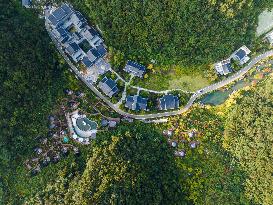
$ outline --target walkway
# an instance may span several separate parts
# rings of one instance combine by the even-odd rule
[[[234,81],[240,78],[252,68],[255,64],[264,59],[265,59],[270,56],[273,56],[273,50],[268,51],[258,56],[252,60],[249,64],[233,75],[226,79],[222,81],[208,86],[195,92],[191,97],[185,107],[179,110],[173,111],[169,111],[161,113],[149,114],[140,115],[132,114],[126,112],[120,109],[118,105],[114,104],[106,97],[99,91],[98,91],[96,87],[89,83],[70,60],[64,52],[61,47],[61,46],[56,40],[53,36],[49,28],[49,24],[48,26],[46,22],[45,26],[52,40],[55,44],[58,50],[63,57],[71,68],[75,73],[78,78],[82,80],[90,89],[110,107],[114,110],[121,115],[132,118],[142,120],[166,117],[173,116],[186,112],[191,107],[195,100],[205,94],[218,89],[225,86]]]

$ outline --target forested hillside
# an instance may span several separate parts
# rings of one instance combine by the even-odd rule
[[[248,177],[245,183],[246,188],[245,193],[248,198],[253,200],[259,204],[269,205],[273,204],[273,162],[273,154],[272,150],[273,140],[273,81],[271,77],[263,85],[251,92],[245,94],[245,96],[240,100],[237,103],[232,109],[226,121],[226,125],[224,146],[229,150],[246,173],[247,173]]]
[[[44,28],[44,21],[37,18],[35,11],[23,9],[17,0],[11,0],[0,3],[0,154],[0,204],[31,205],[48,204],[52,205],[75,204],[187,204],[202,205],[206,204],[225,205],[235,204],[242,205],[254,204],[273,205],[272,190],[272,148],[273,138],[272,134],[273,80],[268,80],[254,88],[256,90],[244,92],[240,99],[236,99],[237,104],[227,110],[227,116],[219,116],[215,109],[195,107],[189,112],[169,119],[168,123],[160,124],[145,124],[141,122],[122,123],[112,130],[99,132],[96,139],[90,146],[80,147],[81,156],[71,154],[57,163],[48,165],[37,176],[31,177],[23,163],[32,153],[37,141],[36,137],[48,134],[47,119],[58,98],[63,98],[63,89],[70,85],[67,75],[67,69],[61,62]],[[255,22],[255,17],[261,7],[266,7],[272,1],[207,1],[141,1],[98,1],[84,0],[83,8],[101,28],[109,44],[123,51],[130,57],[146,61],[154,58],[164,64],[180,62],[184,64],[191,63],[201,64],[218,57],[244,39],[250,43],[250,32]],[[171,140],[180,140],[179,149],[185,150],[186,156],[178,158],[174,158],[174,149],[162,134],[162,130],[172,130]],[[190,130],[197,130],[197,135],[192,138],[187,137]],[[190,147],[189,141],[197,143],[195,148]],[[199,16],[198,20],[192,15]],[[74,81],[75,86],[80,82]]]
[[[170,148],[163,137],[154,126],[146,125],[139,122],[134,125],[128,125],[119,127],[117,131],[113,131],[100,136],[94,145],[89,159],[87,160],[86,167],[82,175],[68,183],[68,177],[64,178],[64,174],[49,184],[35,195],[27,200],[27,204],[38,204],[42,203],[54,205],[65,204],[85,205],[94,204],[180,204],[186,204],[185,196],[182,191],[182,184],[179,184],[179,172]]]
[[[152,0],[115,0],[111,1],[105,0],[96,1],[92,0],[72,0],[78,7],[82,8],[94,23],[97,24],[102,31],[107,45],[119,50],[124,53],[126,57],[139,60],[146,63],[154,59],[160,64],[179,64],[184,66],[205,64],[213,62],[229,55],[236,49],[243,44],[250,44],[255,38],[255,28],[257,24],[257,18],[259,13],[266,8],[273,6],[272,0],[238,0],[234,1],[228,0]]]
[[[54,50],[50,45],[50,40],[44,28],[42,20],[37,18],[36,14],[27,11],[23,9],[18,1],[13,0],[11,1],[1,1],[0,6],[0,94],[0,171],[0,188],[3,188],[8,197],[10,189],[8,186],[12,185],[12,178],[16,176],[15,167],[22,164],[22,159],[32,150],[35,143],[35,138],[47,133],[47,117],[55,102],[58,96],[62,95],[62,89],[66,82],[62,76],[63,70],[53,58]],[[3,194],[0,190],[0,202]],[[17,196],[13,195],[14,199]]]

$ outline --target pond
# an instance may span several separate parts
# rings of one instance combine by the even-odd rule
[[[229,96],[232,92],[240,89],[246,86],[250,85],[250,83],[242,80],[239,80],[235,85],[228,89],[224,90],[219,90],[215,92],[209,94],[204,97],[201,101],[202,104],[218,105],[223,103],[227,100]]]
[[[272,72],[272,65],[273,61],[270,61],[270,68],[264,65],[258,67],[254,72],[249,75],[248,75],[242,80],[237,81],[234,85],[224,90],[218,90],[212,93],[210,93],[204,96],[200,101],[202,104],[213,105],[219,105],[225,102],[228,98],[231,93],[245,87],[250,85],[254,83],[256,83],[260,80],[261,80],[267,75]]]

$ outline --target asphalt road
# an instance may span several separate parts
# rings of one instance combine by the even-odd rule
[[[191,97],[187,104],[182,109],[174,111],[170,111],[158,113],[141,115],[132,114],[125,112],[118,107],[114,104],[106,97],[99,91],[98,91],[96,87],[89,83],[88,83],[84,77],[70,60],[61,48],[61,46],[56,40],[51,33],[49,29],[49,27],[46,23],[46,28],[52,40],[55,44],[58,50],[68,64],[78,77],[80,79],[100,98],[110,107],[114,110],[121,115],[135,119],[138,119],[142,120],[158,118],[165,117],[173,116],[186,112],[193,104],[196,99],[205,94],[218,89],[225,86],[234,81],[240,78],[246,73],[258,62],[268,57],[273,55],[273,50],[268,51],[256,57],[246,66],[231,76],[224,80],[214,84],[208,86],[195,92]]]

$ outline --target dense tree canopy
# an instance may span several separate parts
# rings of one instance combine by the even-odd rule
[[[80,180],[76,182],[69,196],[73,196],[69,204],[77,204],[81,205],[92,204],[183,204],[183,195],[181,187],[178,182],[178,171],[176,167],[172,153],[166,142],[160,134],[150,126],[141,124],[131,127],[129,132],[127,126],[120,128],[118,132],[110,133],[104,136],[104,139],[99,144],[95,145],[92,155],[88,161],[84,172]]]
[[[245,194],[251,199],[260,204],[268,205],[273,204],[273,162],[273,154],[272,150],[273,138],[273,81],[271,78],[261,87],[253,91],[248,93],[234,106],[227,119],[226,124],[225,137],[224,146],[231,152],[248,175],[248,178],[245,183],[246,187]]]
[[[7,177],[15,178],[15,174],[13,165],[17,166],[21,164],[21,159],[30,152],[35,144],[36,137],[47,133],[47,116],[53,106],[56,99],[62,92],[63,86],[66,84],[62,77],[63,70],[53,58],[54,51],[51,47],[49,38],[44,28],[44,22],[33,13],[23,9],[18,1],[12,0],[12,1],[0,1],[0,66],[0,129],[0,172],[1,180],[0,189],[3,182],[6,185]],[[9,187],[5,187],[5,193],[8,194],[10,190]],[[13,184],[9,181],[8,185]],[[17,197],[12,195],[14,199]]]
[[[98,1],[90,0],[84,0],[85,4],[78,0],[71,1],[80,4],[89,16],[93,23],[98,25],[101,30],[108,46],[112,46],[117,49],[125,53],[127,57],[140,60],[147,62],[154,59],[161,64],[168,64],[179,63],[185,65],[210,63],[220,59],[231,54],[232,51],[243,44],[249,44],[255,36],[255,27],[257,23],[258,14],[266,7],[272,6],[272,2],[266,0],[260,1],[246,0],[244,1],[218,0],[153,0],[155,1],[145,0],[141,1],[137,0],[102,0]]]
[[[177,126],[174,138],[181,137],[181,132],[183,132],[194,129],[198,131],[197,137],[188,140],[196,141],[200,144],[194,149],[190,149],[188,143],[182,144],[180,148],[184,150],[187,155],[183,158],[177,158],[176,160],[181,172],[181,176],[180,181],[184,192],[187,193],[186,198],[194,204],[201,205],[207,204],[224,205],[246,204],[249,202],[243,194],[244,187],[243,183],[245,179],[244,174],[237,165],[232,164],[230,155],[222,147],[223,130],[224,128],[222,119],[213,112],[207,109],[195,108],[189,113],[183,116],[178,116],[170,123]],[[188,139],[184,135],[184,139]]]
[[[78,158],[70,155],[65,159],[44,169],[38,176],[32,178],[19,174],[27,172],[22,162],[30,155],[36,142],[35,137],[45,134],[48,130],[46,126],[47,118],[57,99],[62,96],[62,90],[67,84],[64,68],[52,48],[42,20],[39,20],[33,11],[23,9],[17,0],[0,2],[0,134],[0,204],[81,204],[193,204],[248,204],[243,195],[259,204],[273,204],[272,194],[272,115],[272,89],[272,80],[254,92],[247,93],[235,106],[229,115],[226,124],[224,146],[236,159],[233,164],[229,155],[221,148],[224,126],[221,119],[216,114],[205,109],[196,109],[184,116],[180,116],[169,122],[171,127],[177,126],[177,134],[192,129],[200,130],[199,146],[192,150],[187,146],[186,158],[174,160],[173,153],[159,132],[162,124],[157,127],[137,122],[120,125],[114,130],[100,133],[93,147],[81,148],[90,154],[85,165],[85,154]],[[232,50],[235,45],[250,41],[250,31],[256,15],[261,7],[266,7],[270,1],[219,1],[215,0],[203,1],[120,1],[98,1],[84,0],[89,10],[84,10],[102,29],[108,43],[118,49],[125,52],[127,56],[145,61],[155,58],[162,63],[205,63],[212,59],[217,58]],[[197,21],[192,15],[200,17]],[[246,172],[247,180],[243,184]],[[77,80],[73,85],[79,85]]]

